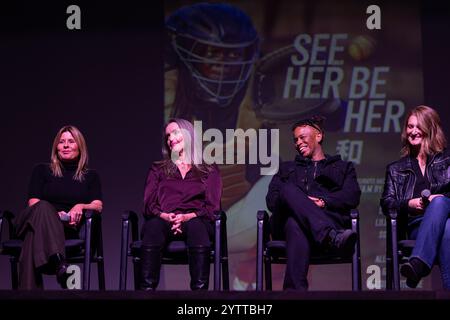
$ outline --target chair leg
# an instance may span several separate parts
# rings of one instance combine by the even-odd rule
[[[400,274],[399,269],[398,256],[396,260],[394,257],[393,268],[394,290],[400,290]]]
[[[222,263],[222,278],[223,284],[222,284],[224,292],[225,291],[229,291],[229,269],[228,258],[226,257],[224,261]]]
[[[360,291],[362,290],[361,279],[361,263],[359,245],[359,240],[355,245],[355,251],[352,257],[352,291]]]
[[[214,261],[214,267],[213,282],[214,280],[213,289],[215,291],[220,291],[221,287],[221,276],[222,278],[221,270],[221,263],[219,262]]]
[[[263,291],[263,255],[264,247],[263,249],[264,235],[264,218],[267,212],[263,211],[258,211],[257,214],[257,250],[256,273],[256,291]]]
[[[83,290],[90,290],[90,265],[91,263],[90,254],[86,253],[83,267],[83,282],[82,286]]]
[[[272,276],[271,263],[270,258],[266,257],[265,257],[264,261],[265,267],[265,274],[266,290],[271,291],[272,291]]]
[[[141,266],[141,262],[139,257],[133,257],[132,262],[133,260],[133,274],[134,286],[134,290],[138,290],[140,288],[140,284]]]
[[[12,256],[10,257],[11,273],[11,278],[12,288],[13,290],[17,290],[18,288],[18,281],[19,283],[18,276],[18,265],[17,267],[18,262],[16,257]]]
[[[392,271],[394,290],[400,290],[400,283],[399,262],[399,255],[398,251],[397,234],[397,221],[393,219],[392,218],[391,227],[391,239],[393,239],[391,246],[392,266],[393,266]]]
[[[98,228],[96,247],[96,260],[97,264],[98,280],[98,284],[99,290],[103,291],[106,289],[105,282],[105,273],[104,262],[103,241],[101,225],[99,229]]]
[[[90,288],[90,275],[91,253],[91,238],[92,222],[92,218],[90,218],[86,220],[85,229],[85,252],[83,270],[83,280],[82,289],[85,290],[89,290]]]
[[[360,278],[361,270],[360,261],[359,257],[358,257],[354,255],[353,259],[352,260],[352,291],[361,291],[361,276]]]
[[[104,265],[104,261],[103,257],[98,257],[97,260],[98,279],[99,286],[99,290],[104,291],[105,289],[105,274]]]
[[[386,260],[386,290],[392,290],[392,278],[392,259],[387,257]]]
[[[256,291],[262,291],[263,287],[263,253],[261,231],[260,233],[258,228],[257,252],[256,271]]]
[[[122,222],[122,230],[121,249],[119,279],[119,290],[126,290],[127,276],[127,266],[128,252],[129,224],[129,220],[126,220]]]
[[[393,288],[393,261],[392,252],[393,254],[392,245],[392,221],[390,217],[391,216],[386,216],[386,259],[385,263],[386,271],[386,286],[385,284],[386,290],[392,290]],[[396,220],[394,222],[396,225]]]
[[[218,244],[217,239],[216,240],[214,251],[214,258],[213,256],[214,265],[213,263],[214,269],[214,280],[213,289],[216,291],[220,291],[221,279],[221,271],[222,267],[221,258],[220,241]]]

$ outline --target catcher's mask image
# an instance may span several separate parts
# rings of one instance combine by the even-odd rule
[[[192,77],[195,94],[202,100],[215,103],[222,107],[228,106],[234,97],[245,85],[250,76],[253,65],[258,57],[259,49],[259,38],[251,20],[244,12],[237,8],[226,4],[215,4],[201,3],[178,9],[167,18],[166,25],[170,46],[176,56],[185,68],[189,76]]]

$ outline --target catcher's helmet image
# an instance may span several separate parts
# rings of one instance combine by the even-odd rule
[[[166,21],[166,26],[170,50],[174,52],[177,61],[169,61],[169,65],[174,65],[179,61],[193,79],[194,90],[197,97],[205,101],[212,102],[222,107],[228,106],[234,97],[245,85],[251,73],[252,67],[258,56],[259,50],[259,38],[251,20],[244,12],[233,6],[225,4],[215,4],[202,3],[180,8],[171,14]]]

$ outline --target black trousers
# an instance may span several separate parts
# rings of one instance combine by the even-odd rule
[[[271,231],[275,239],[284,239],[286,242],[286,249],[287,259],[285,276],[283,289],[306,290],[308,287],[307,277],[311,252],[322,251],[328,240],[328,235],[331,230],[343,228],[324,210],[316,206],[307,196],[302,190],[292,183],[286,183],[281,191],[281,202],[280,209],[273,213],[271,220]]]
[[[32,206],[27,208],[18,214],[14,220],[14,224],[18,237],[23,239],[23,243],[19,260],[19,289],[31,290],[34,289],[43,289],[43,283],[41,271],[45,267],[49,261],[49,257],[55,254],[59,254],[64,255],[65,249],[65,239],[68,234],[78,233],[74,229],[66,230],[62,223],[55,207],[45,200],[42,200]]]
[[[181,224],[182,234],[173,235],[170,223],[158,217],[149,217],[144,223],[142,230],[142,245],[147,246],[159,246],[164,247],[169,241],[176,240],[182,240],[186,241],[188,247],[207,246],[211,246],[211,239],[214,233],[214,229],[212,223],[204,219],[198,217]]]

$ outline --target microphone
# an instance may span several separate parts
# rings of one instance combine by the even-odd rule
[[[421,200],[424,207],[428,205],[430,201],[429,200],[430,195],[431,197],[431,193],[429,189],[424,189],[423,191],[422,189],[421,196]]]
[[[69,222],[70,220],[70,214],[64,211],[64,213],[63,211],[60,217],[60,220],[65,222]]]

